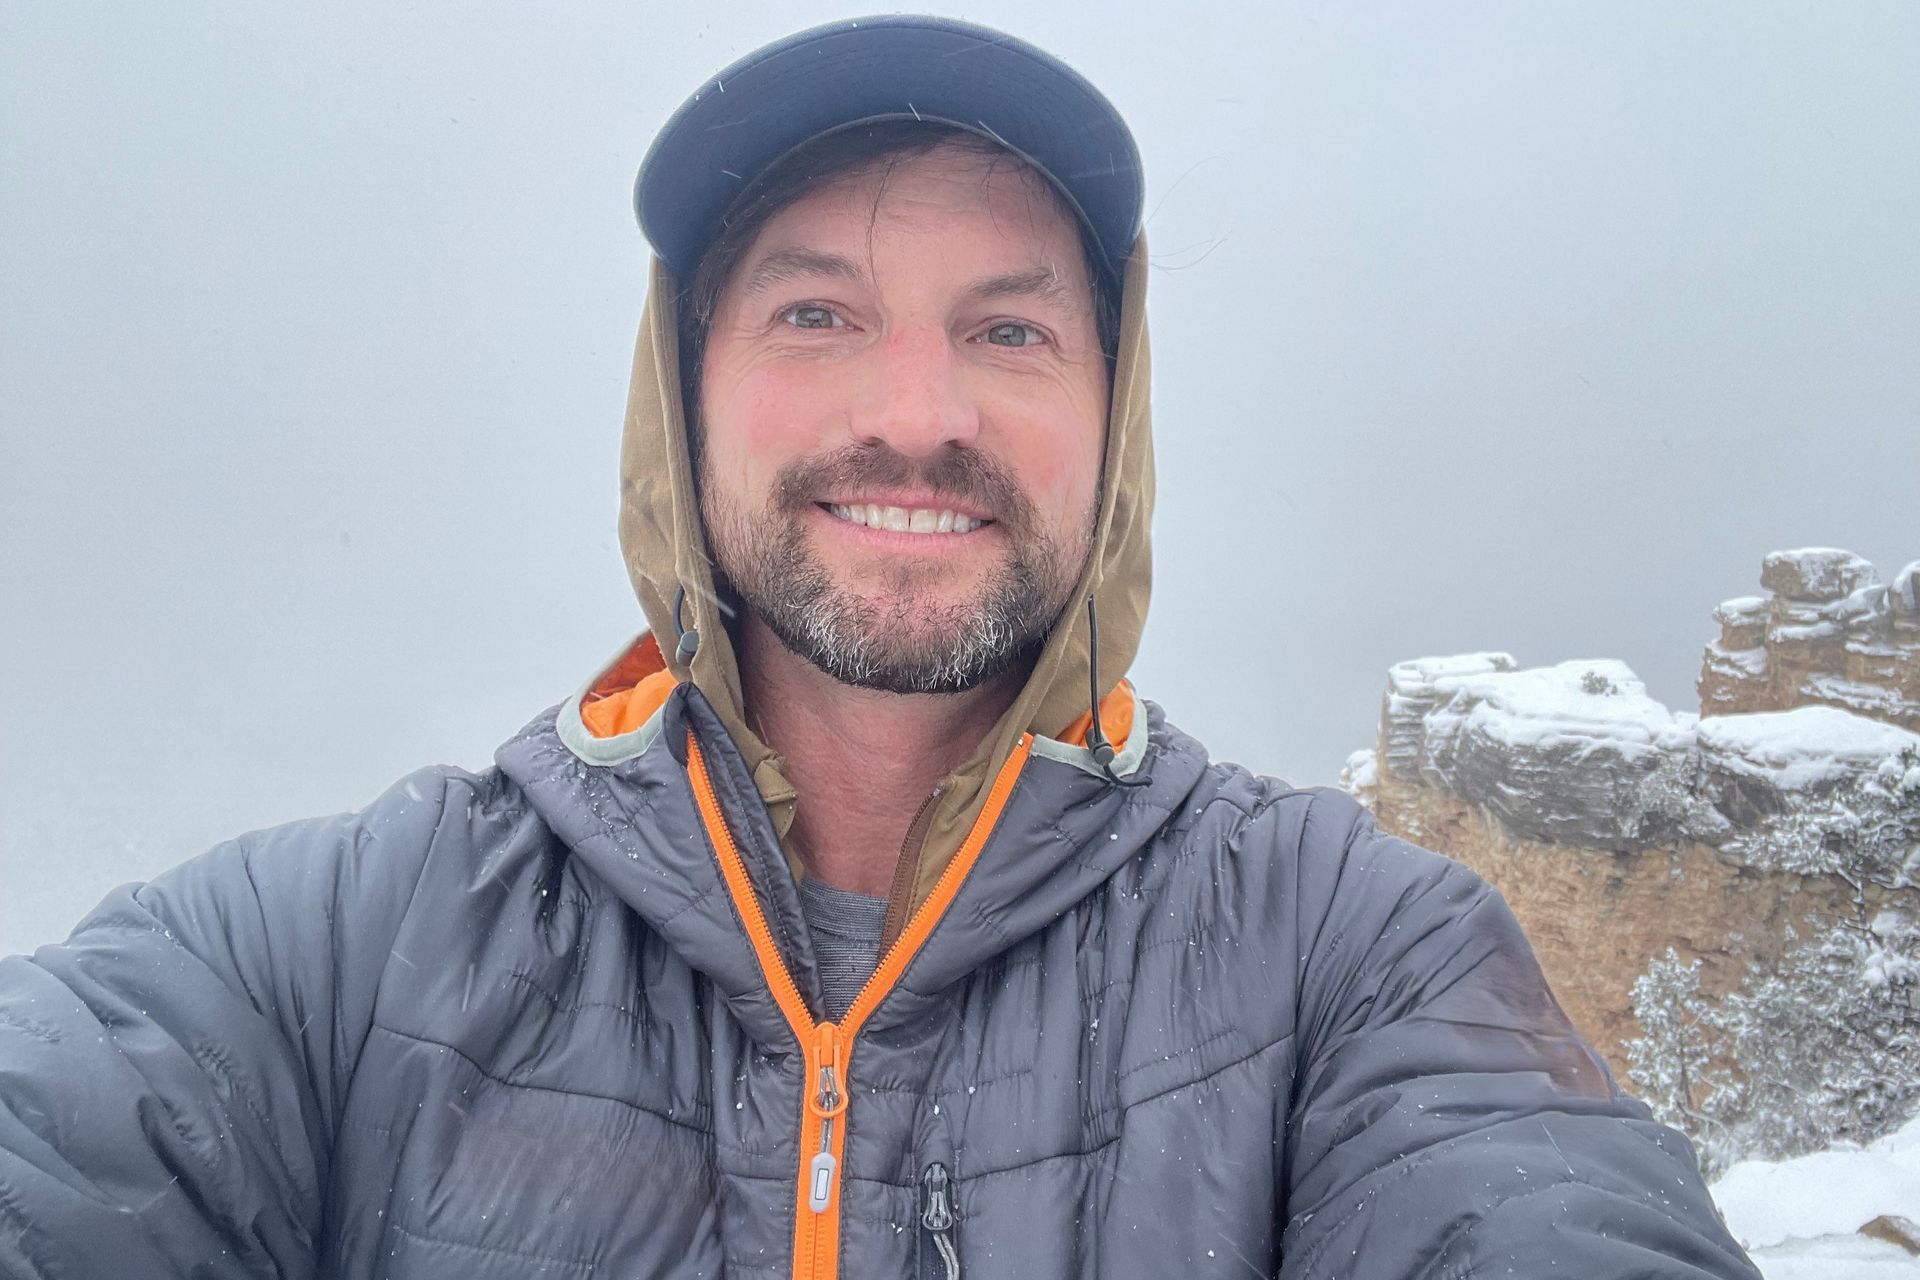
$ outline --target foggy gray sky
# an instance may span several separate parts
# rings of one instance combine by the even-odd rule
[[[496,744],[571,690],[642,625],[614,543],[618,437],[646,264],[629,185],[653,131],[706,74],[763,42],[866,5],[326,6],[149,6],[0,6],[0,952],[55,940],[113,884],[150,875],[244,829],[363,804],[405,771],[436,760],[483,767]],[[1030,38],[1088,73],[1131,120],[1147,164],[1159,493],[1155,606],[1135,682],[1220,755],[1301,782],[1332,782],[1347,751],[1372,742],[1386,666],[1407,656],[1502,647],[1529,664],[1617,656],[1684,710],[1717,600],[1754,591],[1765,551],[1804,544],[1844,545],[1892,571],[1920,554],[1920,240],[1920,7],[1633,3],[1600,4],[1295,5],[973,4],[950,12]]]

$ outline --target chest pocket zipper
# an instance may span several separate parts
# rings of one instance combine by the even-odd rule
[[[950,1173],[944,1163],[934,1162],[927,1167],[922,1180],[923,1202],[921,1224],[944,1269],[934,1280],[960,1280],[961,1268],[953,1238],[954,1216]]]

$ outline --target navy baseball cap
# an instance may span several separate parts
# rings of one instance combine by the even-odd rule
[[[1110,273],[1117,277],[1139,233],[1145,187],[1138,149],[1118,111],[1089,81],[1052,55],[1007,34],[970,23],[932,16],[892,15],[834,22],[806,30],[754,51],[717,74],[676,111],[655,139],[640,168],[634,195],[639,222],[659,258],[682,280],[688,280],[719,230],[719,217],[742,190],[771,163],[818,135],[863,122],[913,118],[955,125],[985,135],[1016,153],[1050,178],[1080,219]]]

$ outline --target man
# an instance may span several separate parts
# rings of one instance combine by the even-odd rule
[[[1167,1276],[1753,1276],[1713,1212],[1686,1143],[1621,1094],[1560,1014],[1501,900],[1462,867],[1376,832],[1352,801],[1219,766],[1122,680],[1145,620],[1151,487],[1140,167],[1123,123],[1087,82],[1031,46],[955,21],[891,17],[807,31],[731,66],[669,121],[643,167],[637,204],[658,256],[635,364],[624,457],[623,543],[652,632],[501,749],[494,770],[416,774],[363,813],[250,835],[105,902],[66,943],[0,968],[0,1270],[11,1276]]]

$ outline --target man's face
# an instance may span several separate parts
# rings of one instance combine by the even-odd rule
[[[843,683],[899,693],[959,692],[1010,668],[1057,620],[1088,557],[1104,439],[1109,385],[1078,231],[1035,174],[946,146],[812,192],[769,219],[720,294],[702,368],[700,501],[719,569],[750,609],[791,649]]]

